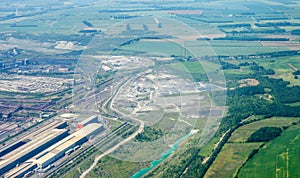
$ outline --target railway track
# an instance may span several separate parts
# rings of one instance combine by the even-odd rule
[[[75,160],[86,154],[93,149],[97,149],[100,145],[107,141],[109,141],[109,139],[113,139],[115,134],[120,131],[131,123],[127,122],[124,122],[119,126],[117,127],[108,134],[101,137],[96,141],[97,143],[96,145],[92,144],[80,150],[80,153],[76,154],[78,155],[75,155],[69,159],[65,160],[60,164],[52,169],[46,172],[42,177],[50,177],[54,176],[54,174],[59,172],[63,167],[68,165],[69,164],[70,164]]]

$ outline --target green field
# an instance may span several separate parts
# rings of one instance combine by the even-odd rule
[[[176,63],[168,64],[167,66],[179,72],[198,73],[206,74],[205,73],[205,69],[204,71],[203,67],[200,62],[179,62],[181,63]]]
[[[236,55],[243,55],[260,54],[273,52],[280,51],[285,51],[289,50],[285,47],[231,47],[222,46],[218,47],[213,47],[213,48],[215,51],[216,55],[227,55],[231,56]],[[234,41],[233,43],[235,43]]]
[[[199,153],[201,155],[205,157],[207,157],[212,153],[216,143],[218,143],[218,142],[220,138],[216,137],[214,137],[203,147],[202,147]]]
[[[296,125],[289,128],[282,133],[281,136],[265,144],[263,148],[259,150],[259,152],[243,167],[237,177],[249,178],[262,177],[300,177],[300,164],[299,166],[300,158],[300,126]]]
[[[227,143],[222,149],[220,153],[217,158],[210,167],[204,177],[205,178],[211,178],[230,177],[234,177],[237,171],[241,166],[247,159],[249,154],[251,153],[253,149],[257,149],[262,143],[246,143],[242,144],[238,143]]]
[[[223,71],[219,71],[220,67],[221,66],[217,64],[209,61],[203,60],[198,61],[194,62],[180,62],[168,64],[166,64],[167,67],[171,69],[172,73],[176,75],[183,76],[181,77],[187,78],[187,77],[197,82],[201,81],[203,82],[208,81],[209,78],[212,82],[216,82],[218,81],[223,85],[223,81],[219,81],[225,78],[224,77]]]
[[[267,127],[265,126],[274,127],[279,127],[288,126],[292,124],[294,122],[298,122],[300,119],[300,118],[292,118],[278,117],[274,117],[272,118],[263,120],[251,123],[243,126],[234,131],[232,135],[229,139],[228,142],[246,142],[246,141],[252,133],[262,127]]]
[[[246,162],[250,153],[255,149],[259,149],[263,142],[257,143],[247,143],[246,141],[252,133],[259,129],[259,128],[268,126],[269,127],[277,127],[290,126],[298,122],[299,122],[300,118],[291,118],[277,117],[273,117],[273,118],[257,121],[243,126],[234,131],[233,133],[218,155],[216,159],[213,163],[209,168],[205,175],[206,178],[214,177],[218,178],[219,177],[235,177],[238,171]],[[242,176],[239,175],[238,177],[245,177],[244,173]],[[209,153],[209,149],[205,153]],[[271,146],[275,149],[276,147]],[[252,120],[253,118],[249,118]],[[259,175],[261,174],[256,174]],[[265,177],[267,176],[262,176]]]
[[[177,44],[171,41],[166,40],[164,41],[141,41],[132,43],[129,45],[121,46],[119,49],[131,51],[143,52],[154,53],[161,53],[165,55],[190,56],[206,56],[206,55],[210,56],[225,55],[229,56],[242,55],[269,53],[279,51],[286,51],[289,49],[285,47],[273,47],[261,46],[258,42],[238,41],[188,41],[183,44]],[[185,47],[188,50],[184,50]]]
[[[183,47],[178,44],[168,41],[159,42],[151,41],[140,41],[138,42],[134,42],[129,45],[121,46],[119,49],[131,51],[143,52],[157,54],[166,55],[171,56],[169,55],[184,56],[192,56],[192,54],[185,50],[184,49]]]
[[[224,73],[227,74],[236,74],[234,75],[243,74],[250,74],[251,73],[251,69],[250,71],[249,67],[242,67],[239,69],[235,69],[225,70]]]
[[[129,177],[131,176],[139,170],[145,167],[148,167],[149,165],[145,163],[138,163],[122,161],[111,157],[108,157],[106,156],[98,162],[97,166],[86,176],[87,178],[104,177]]]
[[[40,14],[35,15],[28,17],[23,17],[16,19],[18,20],[13,19],[6,21],[0,22],[1,25],[0,28],[1,31],[15,31],[23,33],[28,33],[28,32],[37,34],[48,33],[53,33],[69,35],[70,34],[78,33],[78,31],[86,27],[81,21],[84,20],[89,20],[94,26],[94,27],[103,29],[112,25],[119,21],[111,21],[109,17],[114,13],[101,14],[97,11],[104,9],[102,4],[95,4],[92,6],[88,6],[76,8],[69,8],[69,9],[61,7],[57,9],[52,10],[52,9],[47,10],[47,12]],[[37,27],[11,27],[11,24],[24,25],[37,25]],[[40,5],[40,3],[36,3],[38,4],[33,5]],[[27,12],[22,14],[29,13]],[[45,4],[48,2],[44,2]]]
[[[294,72],[287,64],[287,63],[291,63],[294,67],[299,68],[300,68],[300,57],[298,56],[293,56],[291,57],[287,57],[262,59],[256,60],[255,61],[261,65],[267,68],[273,69],[274,70],[276,74],[273,76],[276,78],[281,78],[284,80],[289,81],[294,85],[300,85],[300,80],[298,79],[294,79],[294,76],[291,74]]]
[[[199,40],[201,41],[188,41],[184,44],[187,48],[192,49],[193,53],[197,54],[197,56],[214,55],[226,55],[230,56],[239,55],[245,55],[252,54],[267,53],[277,51],[283,51],[288,49],[284,47],[267,47],[261,46],[260,42],[250,41],[233,41],[221,40],[205,41]]]
[[[247,62],[252,63],[250,62],[255,62],[264,67],[268,69],[271,69],[275,71],[275,75],[269,76],[271,77],[278,78],[278,79],[282,78],[283,80],[288,81],[293,85],[300,85],[300,79],[295,79],[293,73],[294,71],[286,64],[290,63],[295,67],[299,69],[300,69],[300,57],[298,56],[292,56],[290,57],[269,58],[256,59],[252,60],[246,59],[248,60],[228,60],[227,62],[237,65],[240,63]],[[240,69],[235,69],[225,70],[224,73],[229,74],[247,74],[251,73],[251,70],[249,70],[249,67],[242,66]]]

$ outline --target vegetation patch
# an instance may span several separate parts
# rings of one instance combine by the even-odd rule
[[[262,127],[253,133],[247,140],[247,142],[266,142],[271,140],[277,137],[281,134],[282,130],[281,128],[275,127]]]
[[[140,163],[123,161],[107,156],[97,162],[99,163],[97,165],[86,177],[88,178],[103,177],[129,177],[133,175],[134,173],[143,168],[149,166],[148,163]]]
[[[157,140],[159,138],[163,136],[163,133],[161,129],[157,129],[150,127],[145,127],[142,133],[140,133],[136,136],[136,140],[141,142],[145,142]]]

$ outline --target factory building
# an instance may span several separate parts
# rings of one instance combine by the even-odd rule
[[[43,169],[45,168],[49,165],[65,155],[65,152],[71,149],[77,145],[77,144],[81,144],[86,141],[83,138],[72,134],[52,146],[46,150],[41,154],[34,158],[36,159],[32,160],[37,164],[39,168]]]
[[[4,175],[5,178],[19,178],[23,177],[27,175],[27,173],[33,171],[36,167],[37,169],[37,164],[36,164],[32,162],[28,161],[29,162],[26,162],[17,167],[16,167]]]
[[[92,136],[96,135],[104,130],[104,128],[102,124],[98,123],[91,123],[74,133],[68,136],[50,147],[40,154],[36,156],[34,160],[32,161],[35,162],[38,166],[38,167],[42,169],[46,167],[65,155],[68,151],[75,148],[76,146],[81,144],[85,142]]]
[[[6,154],[0,158],[0,173],[3,173],[9,171],[9,170],[14,168],[18,164],[24,162],[29,159],[36,155],[48,147],[60,140],[68,135],[68,130],[64,129],[54,129],[54,130],[38,135],[40,136],[35,137],[35,139],[30,141],[16,149]]]
[[[93,115],[95,116],[90,116],[90,117],[78,123],[78,128],[82,128],[87,125],[91,123],[98,123],[98,116]]]
[[[54,120],[48,124],[31,133],[18,141],[4,147],[0,151],[0,175],[4,175],[4,177],[22,177],[27,175],[31,173],[35,168],[43,169],[47,168],[51,164],[70,152],[75,150],[82,144],[86,142],[90,138],[96,135],[104,130],[104,126],[100,123],[98,123],[98,116],[92,116],[82,122],[82,127],[75,132],[69,135],[69,130],[65,129],[66,124],[64,121],[58,120]]]
[[[54,120],[45,126],[40,128],[34,132],[14,143],[9,144],[0,150],[1,155],[0,160],[0,175],[14,168],[21,163],[26,161],[39,153],[48,147],[60,140],[68,135],[68,130],[61,127],[63,127],[66,123],[59,120]],[[62,128],[63,129],[58,129],[58,128]]]

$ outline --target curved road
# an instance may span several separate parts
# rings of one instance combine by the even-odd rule
[[[140,133],[144,130],[144,122],[140,120],[134,118],[130,118],[133,120],[139,122],[139,129],[132,134],[128,137],[104,152],[100,155],[95,157],[93,164],[91,165],[89,169],[85,170],[81,175],[80,178],[84,178],[97,164],[99,160],[105,156],[106,156],[111,153],[117,149],[122,145],[134,138]],[[123,115],[123,116],[127,116],[124,113],[114,108],[113,109],[112,103],[113,103],[115,98],[119,93],[121,89],[131,81],[147,73],[149,73],[149,71],[147,71],[135,77],[128,80],[121,85],[118,89],[116,93],[112,96],[110,106],[109,106],[111,110],[113,110]]]
[[[144,122],[138,120],[136,120],[140,122],[140,125],[138,130],[128,137],[112,147],[112,148],[109,149],[102,154],[98,156],[95,158],[93,163],[90,167],[90,168],[85,171],[81,174],[80,178],[84,178],[97,164],[100,159],[116,150],[120,146],[124,144],[132,139],[136,136],[143,131],[144,127]]]

